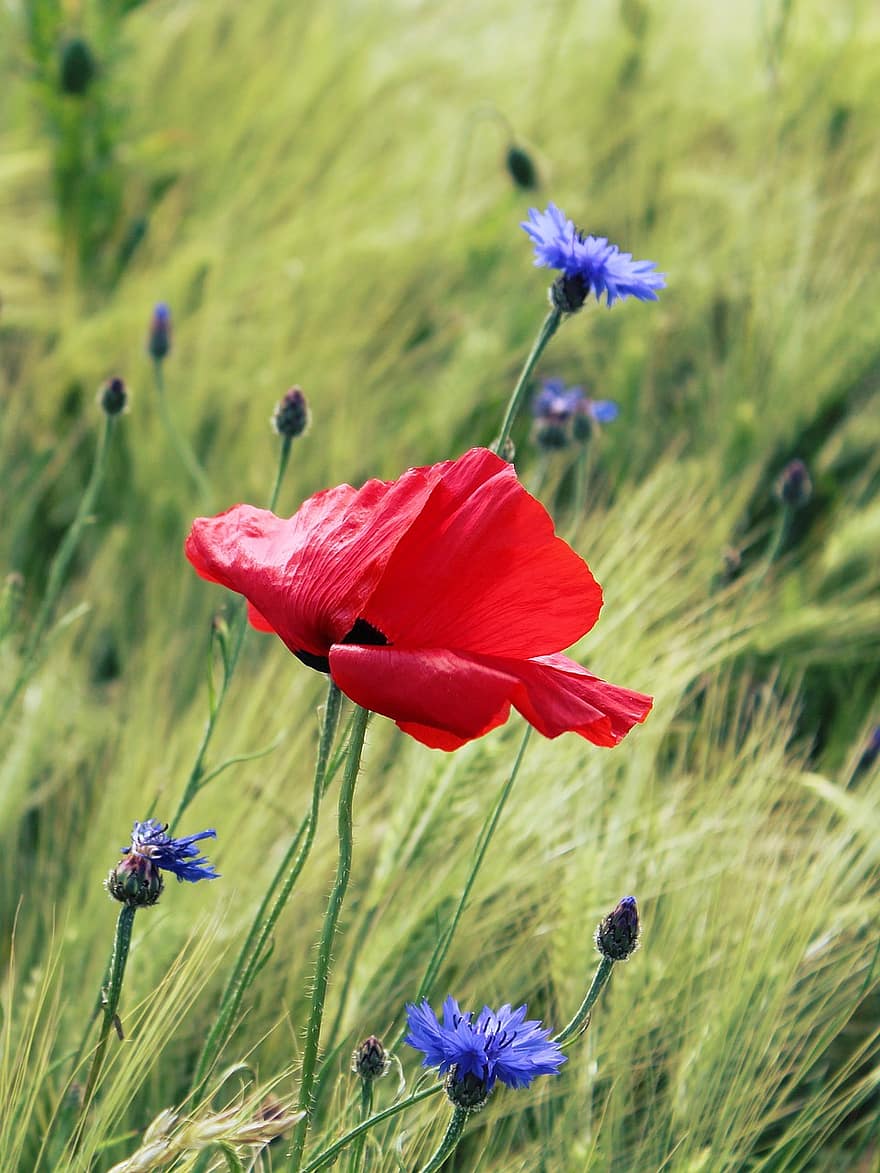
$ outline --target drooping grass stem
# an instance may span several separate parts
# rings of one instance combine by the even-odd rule
[[[330,753],[338,726],[342,695],[331,679],[329,685],[316,763],[310,810],[292,841],[263,897],[224,990],[217,1016],[205,1042],[197,1067],[193,1087],[199,1087],[207,1077],[223,1045],[231,1032],[244,994],[254,980],[274,928],[308,858],[317,830],[320,802],[325,790]]]
[[[351,731],[347,760],[339,795],[337,828],[338,852],[336,875],[325,914],[314,975],[311,1007],[302,1059],[298,1108],[306,1113],[295,1129],[290,1162],[291,1173],[299,1173],[307,1131],[313,1107],[313,1090],[332,950],[339,918],[347,889],[351,869],[353,800],[367,725],[370,714],[368,710],[357,707]]]
[[[501,454],[509,437],[514,423],[523,405],[528,389],[530,377],[547,344],[559,327],[563,316],[562,312],[554,306],[547,315],[525,363],[509,400],[499,434],[492,446],[494,452]]]
[[[0,725],[4,721],[37,665],[39,652],[45,633],[53,618],[57,602],[63,588],[72,559],[78,547],[84,530],[90,520],[105,474],[108,448],[116,417],[106,413],[98,440],[91,473],[73,520],[62,541],[51,563],[45,591],[23,651],[20,668],[0,710]]]

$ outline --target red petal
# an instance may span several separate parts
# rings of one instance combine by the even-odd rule
[[[443,472],[426,503],[398,543],[362,615],[397,647],[445,647],[497,656],[530,657],[568,647],[594,625],[603,597],[586,563],[555,533],[547,510],[521,487],[511,466],[487,450],[475,448],[447,466],[434,466]]]
[[[654,704],[651,697],[607,682],[597,677],[566,656],[556,654],[516,663],[505,662],[510,672],[518,676],[520,685],[512,699],[514,705],[529,722],[545,736],[552,738],[566,731],[576,732],[598,746],[615,746],[636,724],[644,721]]]
[[[240,505],[214,518],[197,518],[186,541],[185,552],[200,575],[245,595],[262,620],[261,630],[275,630],[291,650],[324,654],[347,634],[362,611],[398,541],[418,514],[445,465],[410,470],[396,482],[368,481],[359,491],[344,485],[313,495],[290,520],[247,505]]]
[[[358,704],[389,717],[418,740],[435,748],[453,749],[503,723],[509,715],[511,678],[468,657],[444,650],[424,650],[412,651],[356,645],[337,645],[330,650],[331,676],[343,692]]]
[[[644,720],[653,704],[651,698],[602,681],[565,656],[555,655],[525,661],[468,655],[445,650],[407,650],[341,644],[330,650],[331,675],[342,690],[357,703],[393,719],[406,732],[433,748],[453,749],[505,722],[511,703],[544,735],[553,738],[566,731],[576,732],[597,745],[614,746],[637,723]]]

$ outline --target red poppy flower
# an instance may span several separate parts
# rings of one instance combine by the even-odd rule
[[[341,690],[358,704],[392,718],[402,730],[430,747],[452,750],[507,721],[511,704],[546,737],[572,730],[598,745],[613,746],[651,710],[652,698],[602,681],[559,652],[593,627],[602,603],[601,591],[585,562],[555,533],[549,513],[519,483],[513,468],[488,450],[475,448],[457,460],[408,471],[395,482],[369,481],[358,491],[347,484],[315,494],[288,520],[249,505],[238,505],[217,517],[196,519],[186,543],[186,555],[200,575],[246,596],[252,626],[276,634],[304,663],[329,673]]]

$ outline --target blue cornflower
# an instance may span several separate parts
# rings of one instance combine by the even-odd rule
[[[454,1083],[460,1083],[469,1078],[480,1081],[487,1096],[497,1080],[514,1089],[526,1086],[538,1075],[555,1074],[566,1059],[558,1045],[548,1038],[551,1032],[536,1020],[526,1020],[526,1004],[514,1010],[506,1003],[496,1013],[486,1006],[474,1020],[472,1013],[463,1013],[456,999],[449,995],[443,1005],[442,1022],[438,1020],[426,999],[419,1005],[407,1004],[408,1033],[405,1039],[407,1044],[424,1052],[423,1067],[437,1066],[441,1074],[451,1072]]]
[[[216,837],[216,830],[210,829],[192,835],[175,839],[167,834],[167,825],[153,818],[134,822],[131,845],[121,849],[123,854],[141,857],[150,861],[153,867],[174,873],[180,881],[196,882],[203,879],[218,878],[218,874],[208,860],[199,855],[199,849],[193,845],[199,840]]]
[[[559,269],[562,275],[554,284],[552,294],[554,305],[565,312],[573,312],[581,307],[591,292],[598,302],[604,295],[609,308],[616,300],[632,296],[644,301],[657,299],[657,290],[665,287],[665,275],[653,271],[657,267],[653,261],[633,261],[631,254],[622,252],[605,238],[585,235],[551,202],[544,213],[532,207],[529,212],[529,220],[520,224],[535,243],[535,266]]]
[[[585,442],[591,436],[593,429],[592,425],[610,422],[617,418],[619,411],[618,403],[608,400],[595,400],[586,395],[583,388],[579,386],[566,387],[562,379],[552,378],[543,381],[541,390],[533,399],[532,412],[535,423],[533,438],[539,448],[550,450],[568,447],[572,438]]]

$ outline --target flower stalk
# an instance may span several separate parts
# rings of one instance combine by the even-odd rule
[[[337,828],[338,842],[337,871],[324,919],[314,977],[311,1010],[307,1026],[300,1078],[300,1089],[297,1107],[306,1114],[295,1129],[290,1164],[291,1173],[299,1173],[308,1125],[313,1108],[313,1092],[324,1006],[329,976],[332,948],[350,876],[352,855],[353,827],[353,798],[360,765],[366,730],[370,714],[368,710],[357,707],[349,741],[348,757],[339,795]]]
[[[161,358],[154,358],[153,364],[154,380],[162,423],[168,437],[181,463],[197,488],[200,497],[206,506],[211,500],[211,488],[205,473],[194,453],[175,425],[170,413],[165,392],[163,362]]]
[[[360,1123],[366,1122],[372,1116],[374,1079],[361,1079],[360,1108]],[[352,1147],[352,1151],[348,1167],[348,1173],[360,1173],[362,1166],[364,1150],[366,1139],[366,1132],[362,1132],[355,1140]]]
[[[331,679],[328,691],[314,777],[311,806],[264,895],[225,987],[216,1019],[208,1035],[196,1069],[193,1087],[198,1088],[203,1084],[230,1033],[244,995],[256,976],[272,933],[310,853],[317,829],[320,802],[326,788],[330,753],[338,726],[342,695]]]
[[[611,975],[615,962],[609,958],[603,957],[598,966],[586,995],[584,999],[571,1021],[555,1036],[554,1040],[561,1048],[570,1045],[588,1028],[592,1009]]]
[[[111,1029],[117,1021],[117,1014],[125,970],[130,947],[133,924],[136,907],[126,903],[120,910],[117,921],[109,969],[110,977],[102,998],[103,1018],[97,1045],[89,1072],[83,1096],[79,1122],[73,1145],[77,1145],[104,1062]]]
[[[453,1153],[462,1137],[465,1125],[470,1112],[466,1108],[456,1107],[446,1132],[439,1146],[426,1165],[422,1167],[420,1173],[435,1173]]]
[[[443,1084],[437,1083],[425,1088],[373,1115],[344,1134],[326,1149],[311,1160],[304,1167],[301,1173],[315,1173],[335,1162],[344,1149],[379,1124],[408,1109],[420,1102],[443,1091]]]
[[[562,311],[554,306],[547,315],[523,367],[508,403],[499,434],[492,446],[494,452],[501,454],[509,438],[514,423],[526,399],[531,375],[546,346],[557,330],[562,320]]]

